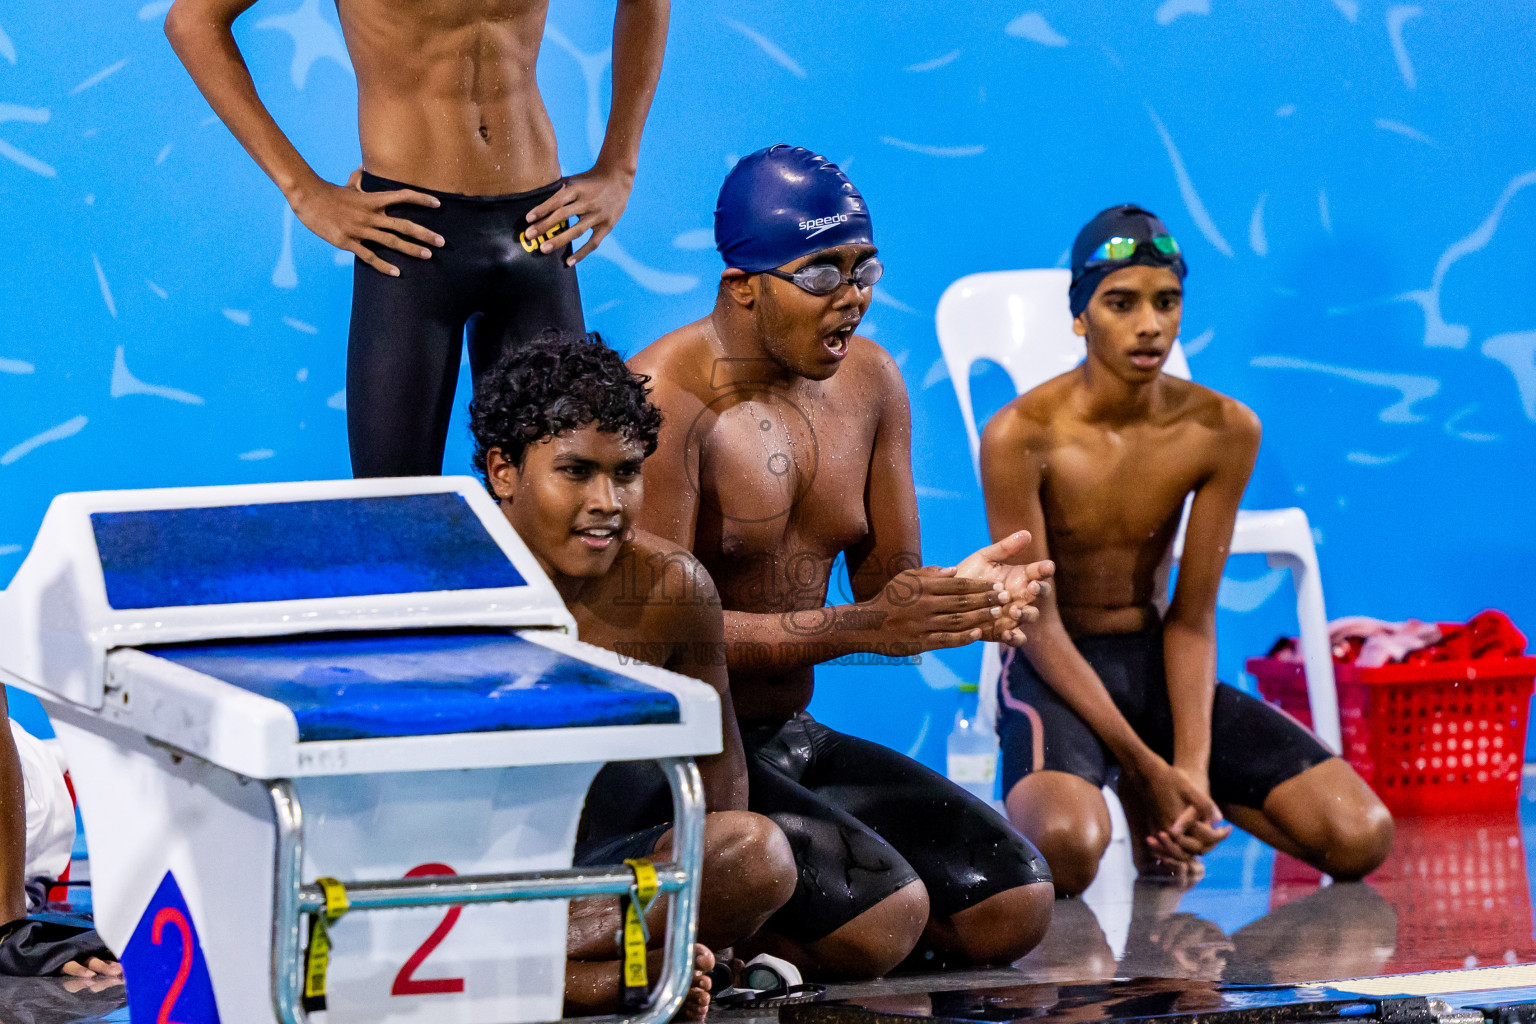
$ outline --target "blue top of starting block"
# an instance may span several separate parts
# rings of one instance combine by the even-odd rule
[[[91,519],[110,607],[120,610],[520,587],[526,582],[461,495],[450,492],[187,508],[92,513]]]
[[[286,705],[296,717],[301,742],[575,727],[679,723],[679,702],[673,694],[510,634],[462,631],[224,641],[146,648],[146,652]]]

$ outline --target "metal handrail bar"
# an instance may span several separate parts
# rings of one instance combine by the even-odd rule
[[[418,878],[363,882],[343,882],[350,911],[468,904],[553,898],[576,898],[627,893],[634,884],[634,875],[628,871],[575,868],[539,872]],[[656,865],[659,893],[679,892],[688,881],[687,873],[672,862]],[[324,891],[314,883],[302,887],[297,901],[300,913],[313,913],[326,909]]]
[[[701,776],[691,758],[667,758],[657,762],[669,779],[673,800],[673,861],[658,865],[658,889],[670,893],[664,961],[660,983],[646,1008],[637,1015],[583,1018],[593,1024],[665,1024],[681,1006],[692,978],[694,945],[697,934],[697,905],[703,855],[704,805]],[[539,899],[572,898],[628,892],[634,876],[626,870],[572,868],[533,873],[445,877],[351,883],[346,888],[351,910],[366,910]],[[279,1024],[309,1024],[301,999],[302,916],[324,909],[325,902],[318,885],[302,883],[303,813],[293,782],[281,779],[267,783],[276,821],[275,878],[271,962],[271,999]]]

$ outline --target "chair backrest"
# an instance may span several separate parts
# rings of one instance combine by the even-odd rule
[[[1064,269],[1037,269],[979,273],[962,277],[947,287],[938,304],[936,318],[938,339],[965,424],[973,462],[979,473],[979,432],[970,394],[971,370],[975,362],[984,358],[996,362],[1007,372],[1018,395],[1080,364],[1085,356],[1085,341],[1073,332],[1068,299],[1070,272]],[[1175,340],[1164,370],[1186,380],[1191,376],[1181,345]]]

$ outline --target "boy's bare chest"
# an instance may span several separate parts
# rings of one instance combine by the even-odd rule
[[[864,409],[838,410],[835,399],[814,406],[771,391],[723,408],[700,443],[700,540],[711,539],[720,557],[729,560],[766,557],[778,561],[802,556],[829,557],[864,538],[870,528],[864,497],[871,467],[875,421]]]
[[[1200,431],[1178,425],[1163,429],[1140,429],[1118,432],[1091,430],[1074,431],[1046,454],[1042,501],[1053,547],[1112,546],[1145,544],[1176,523],[1186,496],[1200,485],[1208,474],[1210,460]]]

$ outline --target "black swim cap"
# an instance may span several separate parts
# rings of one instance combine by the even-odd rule
[[[728,266],[753,274],[772,269],[812,253],[847,244],[873,244],[871,222],[862,196],[836,164],[806,149],[781,144],[746,155],[730,170],[720,190],[715,215],[715,235],[718,249]]]
[[[1143,265],[1167,267],[1174,270],[1181,280],[1185,278],[1187,270],[1182,254],[1167,255],[1151,243],[1154,238],[1171,235],[1157,216],[1139,206],[1123,204],[1102,210],[1079,231],[1071,250],[1071,266],[1072,274],[1069,296],[1071,311],[1074,318],[1083,312],[1102,280],[1115,271],[1129,265]],[[1087,263],[1100,246],[1114,237],[1134,239],[1139,243],[1130,257],[1089,267]]]

